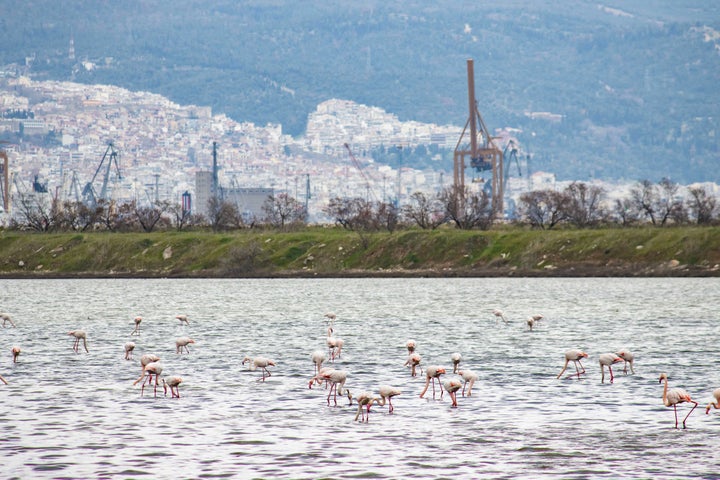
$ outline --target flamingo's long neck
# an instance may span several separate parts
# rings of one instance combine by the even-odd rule
[[[666,376],[664,379],[665,383],[664,386],[663,397],[662,399],[665,406],[670,406],[668,401],[667,398],[668,384],[668,380]]]

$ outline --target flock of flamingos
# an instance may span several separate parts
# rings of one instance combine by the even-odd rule
[[[337,396],[347,396],[351,406],[354,400],[358,406],[355,420],[368,422],[370,409],[373,405],[388,406],[389,413],[393,412],[392,398],[401,394],[400,389],[389,385],[380,385],[378,395],[365,391],[354,394],[345,386],[349,372],[322,365],[328,361],[333,362],[341,356],[344,341],[335,335],[334,325],[336,314],[329,312],[324,315],[328,319],[327,340],[328,351],[318,350],[312,352],[311,359],[314,366],[314,375],[309,381],[308,388],[323,384],[328,391],[327,404],[332,400],[337,406]],[[471,370],[458,368],[463,358],[459,353],[452,353],[451,358],[454,376],[441,381],[440,377],[448,372],[444,367],[436,365],[425,366],[425,384],[419,398],[423,398],[431,385],[434,399],[437,383],[441,398],[446,390],[452,401],[451,408],[457,408],[457,392],[470,397],[478,375]],[[162,376],[163,366],[159,357],[153,354],[145,354],[140,357],[141,375],[132,385],[136,385],[141,382],[141,397],[146,387],[152,386],[155,397],[161,381],[165,396],[169,388],[172,398],[180,398],[179,386],[184,380],[178,376]],[[664,382],[662,401],[665,406],[674,408],[676,429],[678,425],[677,404],[687,403],[693,405],[682,421],[683,428],[686,428],[686,421],[698,404],[686,390],[679,388],[669,389],[667,373],[661,373],[659,383]],[[610,383],[614,380],[612,365],[623,362],[625,375],[628,368],[634,374],[634,356],[628,349],[616,352],[601,354],[598,359],[601,370],[601,382],[605,382],[605,367],[609,370]],[[572,361],[576,373],[571,373],[565,378],[584,375],[586,371],[581,361],[588,358],[588,354],[579,349],[571,349],[564,353],[565,363],[556,378],[561,378]],[[251,370],[261,369],[262,375],[257,381],[263,381],[272,375],[267,367],[275,367],[275,362],[267,357],[245,357],[241,363]],[[423,373],[421,365],[422,357],[417,353],[415,340],[408,340],[406,344],[408,355],[405,366],[409,368],[412,376]],[[73,351],[80,353],[80,341],[88,354],[87,335],[84,330],[74,330],[67,333],[74,338]],[[189,353],[188,345],[195,343],[190,337],[178,337],[176,341],[176,354]],[[711,408],[720,409],[720,387],[712,392],[715,401],[707,404],[706,415]],[[128,342],[124,344],[125,360],[132,360],[135,342]],[[530,330],[544,318],[542,314],[529,316],[526,322]],[[3,329],[8,325],[17,327],[8,313],[0,313]],[[13,346],[11,350],[13,363],[17,363],[21,352],[21,347]],[[134,317],[135,328],[130,335],[139,335],[142,316]],[[492,312],[496,319],[509,323],[502,310],[496,309]],[[175,317],[183,325],[189,325],[189,316],[181,314]],[[0,375],[0,381],[7,385],[7,380]]]

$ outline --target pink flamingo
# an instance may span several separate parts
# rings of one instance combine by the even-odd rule
[[[262,378],[257,381],[265,381],[265,377],[270,377],[271,375],[267,368],[269,366],[276,366],[273,360],[269,359],[265,357],[258,357],[252,358],[248,356],[245,356],[241,364],[249,363],[249,369],[252,370],[259,368],[262,370]]]
[[[456,352],[451,355],[451,360],[453,364],[453,373],[456,374],[458,370],[458,367],[462,359],[461,354]]]
[[[507,324],[508,322],[505,316],[503,311],[499,309],[494,309],[492,313],[495,315],[496,319],[496,324],[499,318],[501,318],[503,321],[503,322]]]
[[[141,376],[132,384],[135,385],[144,379],[141,390],[141,396],[145,395],[144,394],[144,389],[146,385],[153,385],[153,375],[155,378],[154,391],[154,395],[157,396],[157,386],[159,382],[159,377],[163,370],[162,364],[158,361],[155,362],[151,362],[143,366],[143,370]]]
[[[574,362],[576,369],[578,380],[580,377],[580,375],[586,373],[584,368],[581,363],[581,358],[587,358],[588,354],[580,350],[573,349],[565,352],[565,363],[563,368],[557,376],[558,380],[566,370],[568,365],[570,361]],[[582,368],[582,372],[578,367]],[[568,379],[572,375],[568,375]]]
[[[1,317],[3,321],[2,325],[4,329],[8,321],[10,323],[12,327],[16,327],[10,315],[7,313],[2,312],[1,314],[0,312],[0,319]]]
[[[326,383],[326,389],[327,387],[327,383],[324,376],[335,369],[331,367],[323,367],[318,370],[316,375],[312,377],[309,383],[309,389],[312,389],[313,384],[320,384],[324,382]]]
[[[8,385],[8,383],[0,374],[0,381],[1,381],[6,385]]]
[[[421,360],[421,356],[416,353],[412,353],[408,358],[404,365],[411,368],[411,376],[416,377],[416,367],[420,366]],[[420,368],[420,373],[422,373],[422,368]]]
[[[612,353],[607,353],[599,355],[599,363],[601,367],[602,378],[601,379],[601,383],[604,383],[605,376],[604,371],[606,366],[608,367],[610,375],[610,383],[613,383],[614,379],[612,369],[612,365],[623,361],[623,359],[616,355]]]
[[[327,343],[329,350],[331,361],[333,361],[341,356],[341,353],[344,343],[342,339],[333,336],[333,328],[329,326],[327,333]]]
[[[124,344],[125,358],[127,360],[131,360],[133,356],[133,352],[135,347],[136,346],[134,342],[128,342]]]
[[[625,361],[624,366],[623,372],[627,375],[627,369],[629,364],[631,371],[631,373],[634,374],[634,354],[627,350],[621,350],[615,354]]]
[[[311,358],[314,365],[315,375],[319,372],[322,367],[322,365],[327,359],[327,358],[324,352],[319,350],[315,350],[311,355]]]
[[[415,351],[416,347],[416,342],[413,340],[409,340],[406,342],[406,346],[408,353],[408,355],[412,355]]]
[[[528,326],[530,331],[532,331],[534,327],[534,325],[541,321],[544,317],[542,314],[535,314],[528,317],[528,318],[526,322]]]
[[[668,378],[666,373],[662,373],[659,379],[659,383],[665,381],[662,400],[665,407],[673,406],[675,414],[675,428],[678,429],[677,404],[686,402],[694,405],[683,420],[683,428],[686,428],[686,420],[698,405],[698,402],[693,401],[690,394],[682,388],[675,388],[668,391]]]
[[[716,409],[720,408],[720,388],[713,390],[713,396],[715,399],[715,403],[711,402],[707,405],[706,410],[706,414],[709,414],[711,407],[713,407]]]
[[[139,327],[143,319],[141,316],[136,316],[134,319],[135,328],[131,333],[130,335],[139,335],[140,333]]]
[[[87,336],[85,330],[75,330],[70,332],[69,330],[68,335],[76,337],[75,338],[73,349],[76,353],[79,353],[79,343],[82,339],[85,350],[88,354],[89,352],[87,345]]]
[[[437,366],[430,366],[426,368],[426,383],[423,390],[420,395],[420,398],[422,398],[426,392],[432,380],[433,390],[433,398],[435,398],[435,379],[437,379],[440,387],[440,376],[446,373],[445,369],[441,367]],[[442,398],[443,394],[443,390],[444,389],[440,388]]]
[[[356,422],[362,413],[361,422],[369,422],[369,412],[371,407],[373,403],[378,403],[378,399],[372,396],[372,394],[368,392],[362,392],[355,397],[354,397],[358,405],[358,409],[354,419]],[[348,391],[348,397],[350,400],[351,405],[353,397],[352,394]],[[363,412],[363,407],[365,407],[365,412]]]
[[[393,413],[394,407],[392,403],[392,398],[401,394],[401,390],[397,388],[387,385],[381,385],[379,388],[379,393],[382,400],[377,402],[380,407],[385,406],[387,400],[388,406],[388,413]]]
[[[171,394],[171,398],[180,398],[179,386],[183,381],[182,377],[176,376],[171,376],[166,379],[164,378],[162,379],[163,383],[164,392],[166,396],[167,391],[167,387],[169,387]]]
[[[18,358],[21,352],[21,351],[20,347],[17,346],[13,346],[11,350],[13,358],[13,363],[17,363]]]
[[[179,321],[181,325],[184,324],[189,326],[189,318],[188,316],[184,314],[179,314],[181,315],[176,315],[175,318]]]
[[[333,396],[335,406],[337,406],[337,394],[343,395],[343,389],[349,372],[343,370],[330,369],[322,374],[321,378],[330,384],[330,390],[327,397],[328,407],[330,404],[330,396]],[[351,399],[349,390],[348,392],[347,390],[348,398]]]
[[[474,384],[478,378],[477,374],[471,370],[466,369],[458,372],[458,374],[462,377],[464,382],[463,386],[462,395],[465,396],[465,390],[466,386],[468,387],[467,396],[470,397],[472,388]]]
[[[175,342],[176,346],[176,354],[182,354],[184,348],[187,353],[189,354],[189,350],[187,346],[189,344],[193,344],[196,342],[192,339],[187,337],[179,337],[181,338],[177,338]]]
[[[451,408],[457,408],[458,405],[457,402],[456,392],[462,388],[463,384],[461,381],[456,378],[449,378],[444,381],[443,384],[444,389],[449,392],[452,402]]]

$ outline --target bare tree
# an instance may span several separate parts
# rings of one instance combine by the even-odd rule
[[[687,216],[682,200],[678,197],[677,192],[679,188],[678,184],[664,177],[658,184],[654,184],[648,180],[639,181],[639,185],[631,190],[631,197],[638,210],[642,212],[644,216],[648,218],[653,225],[664,226],[671,218],[678,223],[682,223]]]
[[[138,206],[137,201],[132,201],[130,204],[136,221],[146,233],[152,232],[161,221],[164,215],[170,208],[169,202],[164,201],[156,202],[151,205]]]
[[[581,182],[573,182],[564,190],[564,194],[567,198],[566,209],[566,217],[568,221],[578,227],[583,228],[597,225],[605,216],[601,204],[605,191],[600,187],[591,185]]]
[[[262,209],[266,216],[265,221],[276,228],[284,229],[288,226],[302,224],[306,221],[307,215],[304,205],[284,192],[278,195],[270,195],[262,205]]]
[[[422,192],[415,192],[410,197],[410,202],[402,207],[402,216],[410,222],[414,223],[422,229],[435,229],[445,222],[446,218],[444,206],[438,196],[428,197]]]
[[[48,200],[47,196],[39,195],[36,193],[19,193],[14,198],[14,203],[18,213],[18,223],[21,228],[26,228],[40,232],[48,232],[57,229],[62,216],[62,210],[58,201],[54,199]]]
[[[221,200],[215,197],[211,197],[208,202],[208,210],[207,219],[213,231],[217,231],[226,230],[234,227],[238,227],[242,225],[242,219],[235,204]]]
[[[448,219],[455,223],[456,227],[462,229],[467,230],[475,228],[488,229],[492,225],[495,213],[491,205],[491,200],[489,196],[484,190],[477,193],[470,191],[466,185],[461,191],[454,185],[442,190],[439,195],[440,200],[444,206],[446,215]]]
[[[630,226],[638,222],[640,215],[636,207],[635,203],[625,197],[624,199],[615,199],[612,215],[621,226],[625,227]]]
[[[372,228],[372,204],[368,201],[359,197],[351,198],[345,198],[335,197],[329,200],[328,206],[323,210],[327,215],[334,219],[335,223],[348,230],[354,231],[367,230]]]
[[[565,193],[552,190],[539,190],[525,193],[520,196],[519,209],[521,216],[527,220],[532,227],[544,229],[551,229],[566,218],[567,212],[568,197]]]
[[[376,204],[375,218],[377,223],[377,229],[384,229],[391,233],[397,229],[400,221],[399,209],[394,204],[386,202],[380,202]]]
[[[713,223],[717,209],[717,198],[711,195],[705,188],[697,187],[693,187],[689,189],[690,197],[687,202],[687,208],[698,225],[709,225]]]

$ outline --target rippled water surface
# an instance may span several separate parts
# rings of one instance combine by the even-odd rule
[[[713,390],[720,387],[720,279],[305,279],[293,280],[3,280],[0,309],[10,313],[18,327],[0,329],[0,373],[10,384],[0,384],[0,478],[21,478],[635,478],[717,477],[720,473],[720,410],[704,414]],[[327,311],[336,312],[335,331],[346,343],[334,367],[347,370],[350,391],[376,391],[380,384],[396,385],[404,392],[393,400],[395,412],[374,405],[368,423],[354,422],[357,406],[348,406],[347,397],[328,407],[324,387],[307,388],[313,373],[310,352],[326,348]],[[458,397],[459,408],[452,408],[447,394],[419,398],[425,378],[409,376],[405,341],[415,339],[424,365],[443,365],[451,375],[451,353],[462,353],[462,366],[480,374],[471,397]],[[145,352],[161,356],[165,374],[183,377],[179,399],[132,386],[141,373],[138,358]],[[700,404],[687,421],[688,428],[675,430],[673,409],[662,406],[659,373],[667,371],[671,387],[685,387]],[[625,375],[616,367],[615,383],[601,383],[598,355],[627,347],[636,354],[635,375]],[[580,379],[556,379],[568,348],[587,350],[587,374]],[[277,365],[267,381],[259,383],[260,373],[241,366],[244,355],[273,357]],[[86,329],[90,353],[75,353],[67,330]],[[190,354],[175,354],[175,338],[191,336]],[[542,313],[546,320],[530,332],[524,321],[532,313]],[[135,360],[124,360],[123,344],[135,341]],[[498,323],[491,310],[503,308],[510,323]],[[130,337],[137,314],[143,317],[140,336]],[[12,364],[11,346],[21,346],[20,362]],[[190,324],[183,327],[174,315],[188,314]],[[678,410],[683,417],[690,408],[684,403]]]

